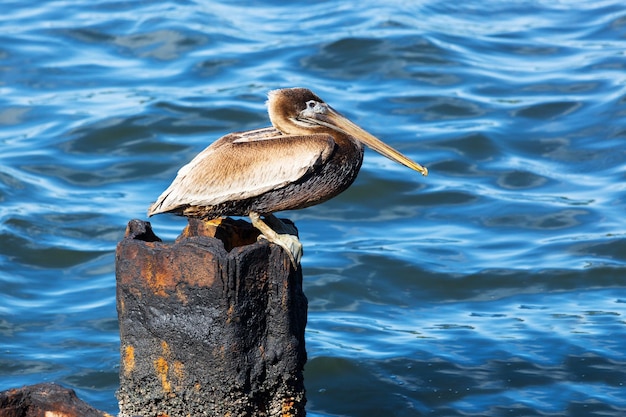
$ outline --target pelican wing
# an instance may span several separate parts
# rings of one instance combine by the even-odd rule
[[[185,206],[211,206],[230,201],[236,201],[258,196],[271,190],[280,188],[297,181],[304,176],[316,170],[329,159],[335,146],[332,136],[323,134],[305,135],[284,135],[272,128],[266,128],[253,131],[229,134],[219,139],[199,154],[189,163],[181,168],[173,182],[149,209],[148,215],[173,211]]]

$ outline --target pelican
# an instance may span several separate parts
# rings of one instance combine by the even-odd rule
[[[208,220],[226,216],[248,216],[264,238],[285,248],[295,268],[302,255],[302,247],[294,232],[272,214],[278,211],[300,209],[321,203],[339,194],[353,183],[362,164],[364,151],[363,144],[388,158],[424,175],[428,173],[426,168],[410,159],[353,123],[336,111],[310,90],[305,88],[290,88],[269,91],[267,105],[272,127],[228,134],[215,141],[179,170],[173,182],[148,209],[148,216],[163,213],[171,213]]]

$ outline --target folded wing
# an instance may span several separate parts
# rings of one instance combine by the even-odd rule
[[[188,164],[182,167],[172,183],[149,209],[148,215],[176,211],[182,207],[191,206],[211,206],[230,201],[237,201],[261,195],[269,191],[280,188],[297,181],[306,175],[320,168],[330,158],[335,146],[334,138],[325,134],[303,135],[284,135],[272,127],[253,131],[229,134],[219,139],[199,154]]]

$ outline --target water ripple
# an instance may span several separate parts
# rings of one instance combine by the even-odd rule
[[[177,169],[213,140],[226,133],[268,125],[264,104],[268,89],[298,85],[311,87],[346,116],[431,169],[428,177],[420,178],[368,150],[360,177],[347,192],[325,204],[283,215],[297,222],[304,245],[305,288],[309,301],[307,386],[310,416],[446,415],[623,415],[626,407],[621,394],[624,378],[625,255],[626,111],[625,10],[619,1],[579,2],[400,2],[191,2],[49,1],[36,5],[7,1],[0,46],[0,279],[1,389],[53,379],[70,386],[99,408],[115,413],[119,340],[115,308],[113,253],[129,218],[144,218],[146,208],[171,180]],[[158,235],[174,240],[186,221],[163,215],[151,220]]]

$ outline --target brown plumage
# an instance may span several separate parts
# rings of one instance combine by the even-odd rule
[[[267,218],[277,211],[298,209],[321,203],[344,191],[355,179],[363,161],[363,143],[387,157],[425,175],[428,171],[354,124],[334,110],[308,89],[292,88],[271,91],[268,96],[268,111],[273,127],[229,134],[217,140],[180,169],[174,181],[149,209],[148,215],[170,212],[190,217],[215,218],[222,216],[237,216],[250,215],[254,225],[265,235],[271,232],[258,216],[263,215]],[[285,248],[284,242],[276,242]]]

